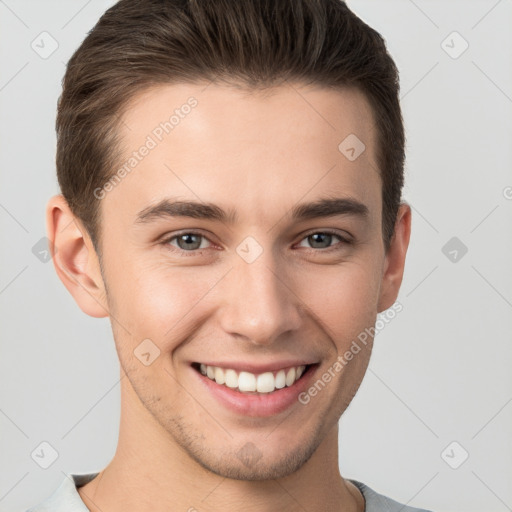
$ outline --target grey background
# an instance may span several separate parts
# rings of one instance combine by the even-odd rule
[[[348,3],[359,16],[383,34],[401,72],[402,104],[408,138],[405,198],[413,207],[413,234],[399,300],[404,308],[378,335],[368,372],[359,392],[340,423],[340,465],[343,476],[358,479],[397,500],[439,511],[512,511],[512,346],[510,333],[512,329],[512,172],[512,1],[353,0]],[[56,104],[65,63],[110,2],[105,0],[44,1],[0,0],[0,232],[0,337],[0,511],[23,510],[49,495],[67,474],[101,470],[115,453],[119,420],[119,367],[108,320],[91,318],[82,313],[55,274],[51,261],[43,262],[32,252],[45,234],[44,209],[49,197],[58,192],[54,165]],[[30,455],[46,440],[58,453],[58,458],[45,470]],[[59,43],[55,52],[44,59],[31,47],[33,41],[40,46],[43,30]],[[464,39],[470,46],[460,56]],[[453,236],[455,245],[442,249]],[[46,38],[44,48],[50,50],[52,41]],[[462,257],[461,242],[468,248]]]

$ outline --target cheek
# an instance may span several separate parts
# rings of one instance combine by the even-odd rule
[[[379,290],[380,277],[375,265],[366,265],[361,262],[348,262],[341,265],[315,269],[315,275],[300,281],[300,290],[298,294],[321,322],[327,333],[336,343],[338,351],[342,349],[367,328],[373,325],[376,319]]]
[[[119,263],[112,273],[111,293],[114,297],[116,306],[115,315],[131,334],[132,344],[136,344],[146,338],[153,340],[164,353],[182,341],[193,329],[191,322],[199,323],[198,313],[202,310],[200,302],[207,297],[208,293],[222,277],[223,271],[196,267],[171,267],[164,262],[155,262],[148,264],[133,258]]]

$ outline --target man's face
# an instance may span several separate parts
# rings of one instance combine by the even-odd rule
[[[101,201],[103,270],[117,351],[127,379],[123,385],[132,391],[122,407],[138,408],[145,421],[157,422],[167,436],[204,467],[223,476],[244,479],[277,478],[301,468],[333,428],[358,389],[371,355],[371,338],[351,360],[334,370],[335,362],[366,329],[374,325],[377,313],[382,307],[382,278],[386,261],[381,228],[381,181],[376,169],[376,131],[369,104],[360,92],[281,86],[269,94],[243,93],[228,86],[183,84],[153,88],[134,99],[124,113],[121,129],[125,163],[143,144],[151,148],[119,183],[112,187]],[[227,213],[226,219],[173,215],[170,207],[159,208],[160,216],[149,210],[165,200],[213,205]],[[341,199],[336,216],[320,208],[300,217],[298,207],[327,199]],[[357,158],[337,147],[352,133],[366,146]],[[327,371],[333,377],[305,404],[298,400],[299,393],[306,393]],[[166,133],[159,124],[169,120],[175,109],[180,109],[179,121]],[[237,385],[250,390],[255,382],[264,392],[238,391]],[[181,108],[192,95],[198,103],[191,108]],[[295,368],[306,366],[298,381]]]

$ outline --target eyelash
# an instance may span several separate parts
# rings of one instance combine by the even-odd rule
[[[190,256],[202,255],[207,249],[196,249],[188,251],[170,245],[170,242],[184,235],[192,235],[200,237],[207,240],[212,243],[203,233],[195,231],[185,231],[163,239],[160,244],[173,252],[177,252],[187,257]],[[340,241],[339,243],[343,245],[350,245],[354,243],[333,230],[326,229],[326,230],[313,231],[304,235],[300,242],[315,234],[322,234],[331,235],[337,237]],[[309,248],[310,251],[317,252],[328,253],[341,249],[341,247],[335,247],[339,244],[336,244],[330,247],[322,249]]]

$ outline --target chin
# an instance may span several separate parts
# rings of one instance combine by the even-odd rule
[[[314,454],[323,439],[321,432],[321,422],[316,429],[304,439],[305,431],[300,438],[286,444],[283,439],[290,441],[293,436],[282,435],[279,444],[275,438],[274,443],[268,438],[276,433],[253,436],[259,440],[253,442],[247,439],[243,441],[227,440],[227,446],[215,446],[208,449],[205,444],[191,443],[183,443],[184,439],[180,440],[180,444],[190,457],[206,470],[225,478],[248,481],[266,481],[286,477],[298,471]]]
[[[272,480],[285,477],[299,470],[311,457],[316,449],[311,449],[306,452],[302,450],[278,456],[271,454],[259,456],[255,455],[254,457],[237,455],[215,460],[211,460],[205,457],[200,458],[191,454],[194,459],[205,469],[224,478],[247,481],[263,481]]]

